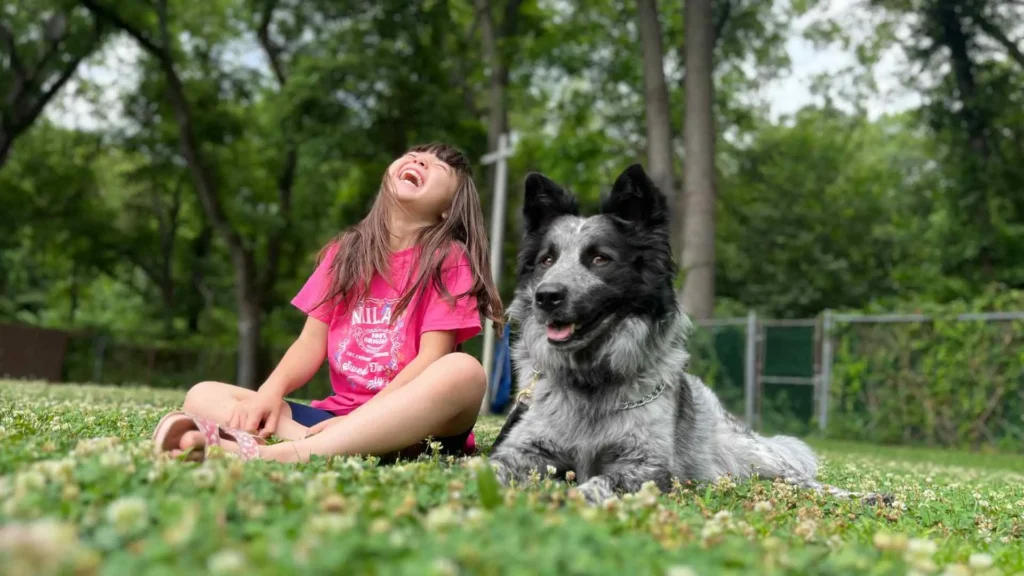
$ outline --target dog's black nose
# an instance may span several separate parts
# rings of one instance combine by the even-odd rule
[[[543,284],[535,291],[535,301],[537,306],[543,311],[550,312],[555,310],[565,302],[567,293],[567,289],[564,285],[558,284]]]

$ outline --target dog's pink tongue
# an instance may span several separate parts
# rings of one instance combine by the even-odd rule
[[[570,324],[562,327],[551,325],[547,326],[547,336],[550,340],[559,341],[567,340],[574,332],[574,324]]]

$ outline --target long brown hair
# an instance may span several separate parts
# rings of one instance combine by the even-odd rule
[[[480,314],[501,326],[503,322],[503,310],[499,295],[490,273],[489,244],[478,194],[468,159],[457,149],[445,144],[434,143],[412,147],[409,152],[430,153],[453,169],[459,182],[446,216],[439,223],[420,229],[415,244],[420,251],[415,280],[403,293],[392,312],[392,322],[399,318],[414,296],[431,284],[450,305],[462,297],[475,296]],[[385,173],[379,193],[368,215],[357,224],[343,231],[321,250],[318,260],[322,261],[334,245],[338,247],[330,267],[331,280],[329,289],[319,305],[329,302],[349,307],[366,296],[375,273],[390,281],[391,236],[389,210],[397,209],[390,175]],[[468,257],[473,277],[473,284],[466,293],[455,295],[450,294],[442,279],[442,267],[454,246],[463,249]]]

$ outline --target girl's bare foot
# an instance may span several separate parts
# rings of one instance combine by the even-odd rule
[[[260,457],[259,445],[263,441],[248,434],[222,427],[207,419],[181,412],[175,412],[165,416],[156,427],[153,438],[158,450],[170,453],[174,458],[185,454],[189,460],[202,460],[209,445],[218,445],[227,451],[242,455],[246,460]]]

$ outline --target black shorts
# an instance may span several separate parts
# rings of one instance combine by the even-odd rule
[[[322,422],[335,417],[336,415],[328,411],[312,407],[308,405],[286,400],[291,410],[292,420],[306,427],[312,427]],[[436,439],[441,445],[441,454],[461,456],[467,454],[467,439],[472,430],[468,430],[459,435]],[[414,459],[430,449],[428,443],[424,440],[412,446],[389,455],[382,456],[382,461],[390,462],[400,458]]]

